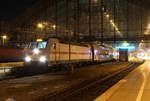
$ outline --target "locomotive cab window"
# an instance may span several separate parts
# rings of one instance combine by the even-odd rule
[[[28,46],[28,48],[38,48],[42,49],[46,48],[47,42],[30,42]]]

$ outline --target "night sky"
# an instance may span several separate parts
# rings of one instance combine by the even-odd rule
[[[33,4],[37,1],[39,0],[0,0],[0,20],[7,20],[12,19],[17,16],[28,8],[31,7],[32,7]]]

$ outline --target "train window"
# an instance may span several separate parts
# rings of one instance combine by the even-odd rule
[[[105,48],[102,46],[100,46],[100,49],[104,50]]]
[[[46,48],[47,42],[30,42],[28,48],[38,48],[43,49],[41,48]]]
[[[36,48],[37,44],[37,42],[33,42],[29,43],[29,44],[28,48]]]
[[[56,49],[56,43],[53,44],[53,49]]]
[[[38,47],[36,48],[46,48],[46,46],[47,42],[38,42]]]

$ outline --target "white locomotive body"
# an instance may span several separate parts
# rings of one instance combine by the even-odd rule
[[[30,64],[34,62],[34,63],[41,64],[53,65],[56,64],[64,64],[73,63],[95,61],[105,61],[113,59],[113,55],[109,53],[113,50],[109,48],[104,47],[106,46],[101,46],[94,44],[77,44],[69,43],[63,43],[59,42],[59,40],[55,38],[49,38],[48,41],[40,42],[30,42],[28,46],[25,50],[25,64]]]

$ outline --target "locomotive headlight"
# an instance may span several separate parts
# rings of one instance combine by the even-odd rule
[[[40,50],[35,48],[33,51],[33,53],[38,55],[40,51],[38,51]]]
[[[25,61],[28,62],[32,61],[31,60],[31,59],[28,55],[26,58],[25,56]]]
[[[46,62],[46,58],[47,57],[44,56],[40,57],[40,62]]]

